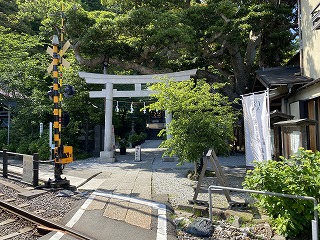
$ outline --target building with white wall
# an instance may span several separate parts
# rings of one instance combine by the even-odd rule
[[[285,68],[280,68],[257,71],[257,78],[264,88],[270,88],[271,122],[274,122],[273,127],[275,150],[276,157],[283,155],[287,157],[296,152],[298,147],[302,147],[313,150],[320,150],[320,4],[319,0],[307,0],[309,1],[298,0],[299,15],[300,59],[295,66],[289,66]],[[282,118],[272,121],[273,113],[275,118],[281,116]]]

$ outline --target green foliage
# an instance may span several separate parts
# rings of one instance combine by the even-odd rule
[[[134,133],[130,134],[128,139],[130,143],[131,143],[133,147],[138,145],[142,143],[143,143],[147,136],[147,134],[142,132],[140,134]]]
[[[248,189],[273,192],[304,196],[310,196],[315,197],[319,202],[320,198],[320,152],[314,152],[300,148],[298,153],[289,159],[283,158],[279,161],[270,161],[256,162],[255,168],[247,174],[243,186]],[[279,233],[288,236],[296,236],[299,234],[307,234],[311,232],[311,221],[313,218],[313,203],[309,201],[275,197],[271,196],[254,194],[254,197],[258,200],[257,205],[265,209],[269,216],[271,217],[274,229]]]
[[[37,153],[39,154],[39,159],[44,160],[48,160],[50,156],[50,149],[48,141],[49,137],[47,133],[45,134],[44,134],[39,138],[36,139],[29,143],[28,149],[28,153],[30,154]]]
[[[37,136],[39,135],[34,136],[24,135],[26,136],[20,135],[18,135],[14,130],[10,132],[10,143],[11,144],[7,145],[7,129],[1,129],[0,132],[0,149],[6,149],[9,151],[24,154],[33,155],[34,153],[38,153],[41,160],[48,160],[50,156],[50,149],[48,141],[49,137],[48,135],[48,131],[45,131],[41,137]]]
[[[79,45],[80,56],[87,60],[100,59],[108,63],[108,73],[143,73],[140,69],[152,72],[166,72],[197,68],[207,69],[212,73],[219,73],[219,78],[229,82],[231,75],[239,82],[250,80],[251,62],[246,58],[251,54],[246,52],[251,31],[262,36],[263,42],[257,45],[255,63],[261,66],[270,66],[279,65],[293,53],[291,42],[292,33],[289,29],[294,25],[294,15],[289,1],[282,1],[276,4],[275,1],[245,1],[217,0],[208,0],[205,5],[198,1],[152,0],[131,1],[127,0],[71,0],[67,1],[55,0],[8,0],[0,2],[1,15],[0,40],[1,47],[0,58],[0,89],[10,95],[12,101],[18,103],[13,110],[12,137],[8,148],[16,150],[24,136],[32,136],[31,142],[36,137],[39,123],[42,122],[46,125],[54,120],[52,116],[53,105],[46,94],[52,84],[52,76],[45,71],[52,59],[45,52],[46,47],[51,45],[50,40],[53,34],[59,34],[61,21],[61,2],[65,7],[65,28],[64,37],[70,41],[74,48]],[[88,138],[94,125],[103,123],[104,105],[102,99],[90,99],[87,92],[98,89],[88,85],[76,75],[78,71],[102,72],[102,62],[90,69],[78,65],[71,47],[64,56],[71,64],[69,70],[63,72],[63,83],[72,84],[78,93],[72,98],[63,100],[63,109],[70,113],[70,125],[62,131],[63,142],[74,146],[76,152],[80,151],[79,137],[84,135]],[[189,127],[195,122],[210,126],[211,121],[197,117],[177,124],[176,129],[186,127],[190,133],[198,126]],[[123,121],[122,116],[115,116],[115,131],[124,136],[131,124]],[[137,133],[143,132],[144,119],[138,116],[141,121],[134,126]],[[228,144],[216,139],[216,145],[221,147]],[[215,133],[220,134],[229,135],[221,129],[216,129]],[[233,46],[239,50],[233,52],[225,46]],[[212,126],[220,126],[221,118]],[[20,146],[25,152],[29,146]],[[240,59],[233,60],[235,56],[240,56]],[[245,67],[237,69],[242,63]],[[2,145],[7,142],[0,139]]]
[[[99,0],[81,0],[81,1],[86,9],[89,10],[102,10],[103,8],[102,4],[101,6],[101,1]]]
[[[0,26],[0,43],[2,47],[0,54],[0,86],[2,90],[14,94],[18,91],[21,95],[30,95],[33,86],[32,81],[44,75],[45,69],[40,69],[44,66],[41,63],[43,57],[36,53],[37,48],[41,48],[43,44],[41,40],[38,36],[33,36],[26,34],[18,34],[13,32],[9,29]]]
[[[234,69],[240,67],[239,62],[249,69],[241,70],[242,74],[246,71],[247,76],[239,81],[245,81],[250,78],[250,70],[256,64],[262,66],[278,66],[284,62],[292,52],[294,46],[291,42],[293,33],[290,29],[295,29],[293,6],[290,2],[282,1],[280,5],[269,1],[249,1],[238,3],[234,1],[224,0],[206,1],[206,4],[199,4],[199,1],[191,1],[190,6],[184,1],[172,1],[154,0],[150,1],[104,0],[105,11],[93,11],[89,12],[80,7],[75,10],[71,8],[67,11],[69,28],[68,33],[72,39],[81,41],[81,50],[84,55],[92,57],[107,55],[109,59],[115,57],[119,59],[133,61],[152,69],[164,69],[168,68],[175,70],[190,68],[195,65],[202,67],[215,66],[224,76],[232,74],[236,75],[240,74]],[[217,54],[227,45],[223,42],[229,43],[239,51],[238,60],[233,54],[226,50],[221,54]],[[263,41],[255,47],[250,42],[259,35]],[[245,59],[246,54],[252,54],[247,51],[252,51],[253,59]]]
[[[136,145],[139,141],[139,135],[135,133],[129,135],[129,140],[128,138],[129,141],[132,145]]]
[[[143,132],[142,131],[139,135],[139,141],[144,142],[147,137],[147,134]]]
[[[180,163],[199,161],[205,150],[214,146],[215,151],[222,154],[229,152],[229,142],[233,137],[233,125],[235,118],[235,114],[227,97],[224,96],[217,91],[224,85],[222,84],[215,84],[211,86],[201,79],[196,82],[191,80],[180,82],[176,82],[173,80],[163,79],[163,81],[152,85],[151,89],[157,92],[154,96],[158,101],[148,106],[152,110],[165,110],[169,113],[173,113],[173,119],[169,125],[167,135],[172,135],[172,137],[162,143],[162,146],[167,148],[165,154],[178,156]],[[166,133],[163,130],[161,134]]]
[[[147,8],[155,9],[159,8],[164,9],[172,8],[182,6],[184,5],[184,1],[164,0],[133,0],[135,1],[129,0],[101,0],[101,3],[105,6],[109,8],[123,12],[124,12],[128,11],[132,9],[136,9],[144,7],[149,7]]]
[[[7,142],[8,132],[6,128],[1,128],[0,131],[0,149],[4,149],[6,145]]]
[[[121,148],[125,148],[129,147],[129,141],[125,138],[120,139],[118,140],[119,144],[120,149]]]

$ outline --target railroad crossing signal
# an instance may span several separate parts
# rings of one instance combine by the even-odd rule
[[[62,49],[60,51],[58,55],[59,61],[60,59],[60,64],[64,66],[64,67],[68,69],[70,67],[70,63],[62,57],[67,50],[70,46],[71,45],[69,41],[67,41],[64,45]],[[52,57],[53,57],[54,49],[48,46],[46,52]],[[52,62],[47,69],[48,73],[50,73],[53,69],[53,60]]]
[[[60,149],[60,147],[54,149],[54,153],[55,159],[58,158],[59,160],[59,162],[57,163],[64,164],[71,163],[73,160],[73,147],[71,146],[62,146],[62,149]],[[62,156],[60,157],[58,156],[60,151],[61,153],[62,151]]]
[[[64,93],[64,97],[72,97],[76,92],[73,87],[74,86],[72,86],[68,84],[65,86]]]
[[[47,53],[54,58],[48,69],[47,68],[48,72],[52,72],[53,78],[53,88],[47,93],[53,98],[54,106],[53,115],[54,113],[54,139],[55,147],[54,151],[55,171],[55,178],[60,180],[62,173],[62,169],[61,164],[65,164],[69,163],[73,161],[73,150],[71,146],[63,146],[61,140],[62,118],[62,110],[61,108],[62,94],[60,90],[62,86],[62,65],[68,68],[71,64],[62,57],[63,55],[70,46],[70,42],[68,41],[64,44],[63,48],[59,51],[58,50],[59,41],[58,36],[54,35],[52,41],[53,47],[47,47]],[[71,85],[66,85],[69,86],[67,93],[69,95],[73,95],[75,91]],[[60,73],[59,75],[58,65],[60,65]]]
[[[58,188],[62,187],[69,189],[76,189],[76,187],[70,185],[70,181],[65,178],[63,180],[61,176],[62,175],[63,165],[69,163],[73,161],[73,150],[72,146],[63,146],[61,139],[61,133],[63,122],[67,122],[67,120],[63,119],[62,102],[63,97],[62,88],[64,86],[62,82],[62,77],[63,67],[69,68],[70,63],[62,57],[70,46],[70,42],[68,40],[59,50],[60,43],[64,43],[64,4],[63,0],[61,2],[61,10],[62,12],[61,17],[60,40],[58,36],[54,35],[52,39],[52,48],[48,47],[46,52],[53,58],[52,62],[47,69],[48,73],[52,73],[53,85],[48,92],[50,99],[52,98],[54,104],[53,109],[54,125],[54,149],[53,153],[54,161],[54,182],[50,179],[45,183],[45,187]],[[76,93],[70,85],[67,95],[71,97],[71,93]]]

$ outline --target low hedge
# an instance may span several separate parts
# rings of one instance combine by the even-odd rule
[[[278,161],[271,161],[255,162],[255,168],[248,173],[243,184],[245,188],[254,190],[265,191],[297,195],[315,197],[319,202],[320,198],[320,153],[300,148],[297,154],[287,159],[283,157]],[[257,200],[256,205],[264,209],[271,219],[273,227],[277,233],[290,237],[295,236],[308,236],[311,232],[311,221],[314,217],[314,209],[313,202],[304,200],[293,199],[254,194],[253,197]]]

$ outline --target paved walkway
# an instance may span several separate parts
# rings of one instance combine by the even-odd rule
[[[66,166],[63,172],[63,176],[70,180],[70,184],[76,186],[79,191],[85,191],[90,190],[94,191],[87,201],[70,217],[64,221],[67,226],[84,231],[97,239],[175,239],[174,232],[167,222],[167,212],[168,208],[165,204],[155,201],[152,191],[152,172],[153,167],[160,167],[160,164],[176,166],[177,162],[163,162],[162,157],[163,149],[158,149],[161,141],[147,141],[142,145],[141,156],[141,161],[135,161],[135,149],[127,149],[127,155],[120,155],[117,151],[115,163],[105,163],[101,158],[93,158],[81,161],[76,161]],[[107,231],[97,233],[96,227],[90,225],[86,219],[90,219],[96,211],[100,212],[99,218],[95,217],[95,222],[109,222],[110,227],[110,220],[114,220],[122,222],[121,226],[122,234],[119,229],[112,230],[119,232],[115,235]],[[51,172],[45,171],[40,171],[40,179],[47,180],[52,176],[53,168]],[[64,239],[59,237],[60,233],[54,235],[50,234],[50,238],[42,238],[45,239]],[[131,232],[129,235],[126,231]]]
[[[77,186],[79,191],[92,190],[98,190],[101,192],[110,194],[97,194],[93,200],[87,208],[87,210],[93,210],[97,209],[104,210],[103,216],[128,223],[146,229],[151,229],[152,212],[153,208],[150,204],[146,204],[143,200],[152,200],[151,184],[152,178],[152,163],[156,158],[161,159],[162,151],[158,148],[160,141],[150,141],[142,146],[141,161],[135,162],[134,149],[129,149],[126,155],[116,155],[117,163],[102,163],[103,160],[97,159],[76,162],[67,166],[64,172],[67,179],[69,179],[71,184]],[[97,174],[98,175],[83,185],[81,185],[86,179]],[[138,203],[137,199],[141,200]]]
[[[79,191],[93,191],[92,195],[80,206],[64,219],[64,224],[94,237],[94,239],[144,239],[148,240],[153,239],[161,240],[170,239],[176,239],[173,226],[167,220],[168,209],[165,196],[155,196],[152,192],[152,175],[154,170],[161,169],[169,169],[182,168],[193,169],[193,164],[186,164],[182,166],[178,166],[176,161],[165,161],[162,157],[164,149],[159,148],[161,141],[150,140],[142,144],[141,155],[141,161],[135,161],[135,149],[127,149],[127,155],[119,155],[119,151],[117,151],[115,163],[105,163],[101,158],[93,158],[79,161],[75,161],[65,166],[63,178],[65,177],[70,180],[70,184],[76,186]],[[40,168],[39,178],[44,181],[53,178],[53,166],[46,166]],[[245,165],[242,157],[229,163],[227,159],[221,159],[221,164],[226,166]],[[52,233],[41,239],[70,239],[60,233]],[[109,228],[113,228],[112,232]]]

